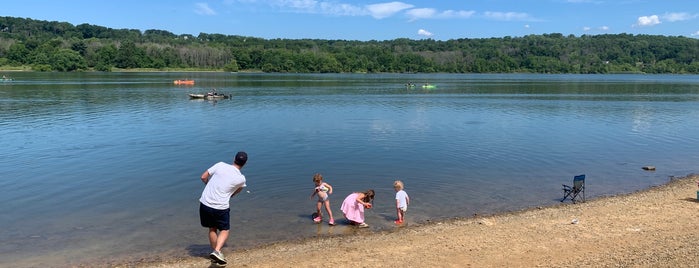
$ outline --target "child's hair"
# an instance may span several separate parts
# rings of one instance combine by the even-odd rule
[[[370,189],[363,193],[364,195],[363,201],[366,202],[372,202],[375,196],[375,194],[374,190]]]
[[[316,184],[317,183],[322,181],[323,179],[322,175],[320,173],[316,173],[315,175],[314,173],[313,180]]]
[[[395,180],[397,181],[394,181],[393,185],[395,189],[399,190],[403,190],[404,186],[403,182],[399,180]]]

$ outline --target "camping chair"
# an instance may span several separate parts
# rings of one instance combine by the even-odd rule
[[[565,201],[566,198],[570,198],[574,204],[578,195],[582,193],[582,201],[585,202],[585,174],[574,176],[573,183],[573,187],[563,184],[563,188],[564,196],[561,202]]]

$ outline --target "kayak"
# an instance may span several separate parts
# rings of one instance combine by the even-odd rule
[[[174,83],[176,85],[194,85],[194,80],[174,80],[173,84]]]
[[[223,99],[229,99],[231,95],[219,94],[214,95],[210,94],[188,94],[189,98],[192,99],[206,99],[210,100]]]

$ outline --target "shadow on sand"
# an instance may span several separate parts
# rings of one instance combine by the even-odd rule
[[[695,198],[683,198],[685,199],[680,199],[682,200],[695,203],[699,203],[699,199]]]
[[[199,257],[205,260],[210,261],[210,265],[208,267],[212,268],[213,267],[223,267],[227,265],[223,265],[213,262],[209,257],[210,252],[211,254],[211,249],[210,245],[191,245],[186,248],[186,249],[189,255],[193,257]]]

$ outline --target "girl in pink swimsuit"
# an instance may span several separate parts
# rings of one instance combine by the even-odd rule
[[[310,197],[312,199],[316,194],[318,198],[316,209],[316,217],[313,219],[315,223],[320,223],[322,220],[322,216],[321,207],[324,205],[327,212],[329,216],[329,225],[335,225],[334,220],[330,206],[329,195],[332,194],[332,186],[324,181],[323,183],[323,179],[322,174],[316,173],[313,178],[315,185],[314,190]]]

